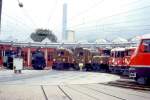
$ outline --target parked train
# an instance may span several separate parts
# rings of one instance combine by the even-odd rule
[[[92,60],[92,66],[94,71],[102,71],[102,70],[107,72],[109,69],[109,61],[110,53],[110,49],[103,48],[99,48],[101,49],[98,49],[98,53],[95,55],[93,55]]]
[[[92,60],[92,52],[91,54],[90,49],[86,48],[75,48],[74,51],[74,61],[75,59],[74,63],[76,63],[74,65],[77,70],[80,70],[78,69],[83,70],[89,71],[93,70],[91,63],[93,62],[91,62]]]
[[[131,59],[129,65],[130,66],[129,71],[129,77],[134,78],[137,82],[141,84],[145,84],[150,83],[150,38],[147,37],[143,37],[140,42],[138,46],[135,51],[131,57]]]
[[[133,53],[135,49],[135,47],[129,47],[127,48],[115,48],[111,50],[111,52],[109,60],[109,68],[110,72],[114,73],[125,74],[123,75],[128,75],[130,64],[129,66],[130,59],[131,61],[131,56]]]
[[[71,50],[64,48],[60,48],[56,49],[56,51],[54,52],[53,63],[52,69],[53,67],[53,69],[64,70],[64,69],[67,70],[73,68],[74,70],[74,63],[73,52]]]

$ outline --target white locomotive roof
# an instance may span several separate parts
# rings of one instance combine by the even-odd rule
[[[110,51],[125,51],[125,48],[115,48]]]
[[[136,49],[136,47],[127,47],[124,49]]]

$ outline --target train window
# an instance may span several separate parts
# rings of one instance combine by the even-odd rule
[[[144,52],[150,52],[150,40],[143,40],[142,45],[144,45]]]
[[[105,55],[110,55],[110,50],[104,50],[103,53]]]
[[[126,50],[125,52],[125,56],[129,56],[129,50]]]
[[[80,51],[79,56],[83,56],[83,52],[81,52]]]
[[[128,56],[131,56],[133,52],[134,51],[130,50],[128,52]]]
[[[2,51],[0,49],[0,56],[2,56]]]
[[[116,58],[119,57],[119,52],[117,51],[116,50],[115,55]]]
[[[64,53],[62,50],[60,53],[63,57]]]
[[[121,51],[120,53],[120,57],[124,57],[124,51]]]

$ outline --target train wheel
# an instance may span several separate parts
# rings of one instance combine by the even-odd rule
[[[125,69],[122,73],[123,75],[128,76],[129,74],[129,70]]]

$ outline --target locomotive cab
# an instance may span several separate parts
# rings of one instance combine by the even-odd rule
[[[131,60],[129,64],[130,65],[129,72],[129,77],[134,78],[137,82],[141,84],[145,84],[149,82],[150,82],[150,58],[149,60],[150,56],[150,39],[144,38],[142,39],[141,40],[141,41],[138,47],[138,49],[137,47],[134,53],[131,57]]]
[[[134,52],[136,47],[129,47],[125,48],[125,55],[123,59],[124,66],[123,64],[122,68],[123,67],[122,69],[123,75],[129,75],[129,70],[130,66],[129,65],[131,58],[131,57]]]
[[[75,48],[74,53],[75,63],[75,67],[76,69],[80,69],[84,70],[89,71],[93,70],[92,65],[92,54],[90,50],[86,48]],[[81,65],[83,66],[80,66]]]
[[[63,48],[58,48],[54,54],[53,65],[53,67],[51,68],[59,70],[65,70],[63,69],[67,70],[71,68],[74,68],[73,59],[73,54],[71,50]]]
[[[111,56],[109,60],[109,70],[114,73],[117,73],[122,74],[123,65],[124,65],[123,59],[125,55],[124,56],[125,52],[125,48],[115,48],[111,50]]]

